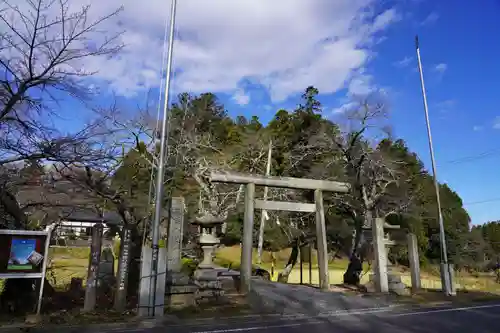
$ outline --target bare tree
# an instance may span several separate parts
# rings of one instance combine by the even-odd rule
[[[408,180],[402,171],[404,166],[402,161],[397,161],[378,146],[381,141],[390,137],[388,124],[387,104],[380,95],[373,94],[368,96],[356,97],[352,105],[338,121],[339,127],[327,126],[311,138],[308,143],[300,147],[302,152],[295,158],[300,160],[302,156],[315,155],[322,161],[317,168],[312,169],[320,177],[324,179],[332,178],[350,183],[352,189],[348,194],[334,195],[331,202],[336,211],[341,213],[352,221],[353,229],[352,245],[349,255],[353,258],[361,254],[361,261],[364,255],[360,245],[365,244],[363,229],[370,228],[373,220],[378,217],[386,217],[391,214],[397,214],[405,210],[411,201],[408,195],[401,195],[404,191]]]
[[[91,93],[88,83],[85,87],[83,80],[95,74],[84,69],[84,61],[91,57],[110,56],[121,50],[122,46],[119,42],[119,34],[110,35],[100,29],[104,22],[117,14],[120,9],[93,20],[89,17],[90,4],[76,11],[70,9],[70,0],[25,0],[20,3],[3,0],[0,4],[0,64],[4,73],[1,81],[1,102],[0,121],[13,121],[23,123],[23,118],[40,111],[50,109],[50,101],[58,102],[57,93],[61,92],[77,98],[87,98]]]
[[[97,57],[110,57],[121,49],[120,33],[110,34],[100,28],[109,19],[118,14],[120,9],[93,20],[89,15],[90,5],[72,11],[69,0],[36,0],[12,1],[2,0],[0,5],[0,101],[0,166],[6,166],[16,162],[57,161],[87,163],[94,159],[89,153],[90,147],[100,142],[91,140],[95,137],[96,123],[91,123],[75,133],[67,134],[57,130],[53,124],[54,117],[62,117],[57,107],[62,99],[73,98],[85,102],[93,95],[86,80],[95,74],[85,69],[85,61]],[[13,186],[3,186],[0,195],[0,203],[4,211],[11,215],[16,221],[25,221],[23,210],[16,201]],[[11,174],[3,177],[5,184],[15,184],[19,181]]]

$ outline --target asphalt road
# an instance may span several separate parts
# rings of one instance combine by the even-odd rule
[[[318,332],[355,333],[381,332],[388,333],[429,333],[433,332],[465,333],[500,332],[500,304],[487,304],[465,307],[422,309],[408,309],[388,308],[376,310],[360,310],[327,314],[316,316],[303,316],[293,315],[282,317],[267,317],[263,318],[253,317],[229,320],[198,322],[198,324],[122,330],[112,330],[116,332],[157,333],[161,332],[178,333],[243,333],[247,332],[266,333],[297,333],[301,332],[314,333]]]

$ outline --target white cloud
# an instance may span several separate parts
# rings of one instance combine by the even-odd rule
[[[473,130],[476,131],[480,131],[484,128],[481,126],[475,125],[477,126],[473,126]]]
[[[240,81],[244,79],[264,86],[274,102],[282,101],[291,95],[302,92],[307,85],[314,85],[323,93],[331,93],[343,88],[353,72],[365,66],[371,57],[370,47],[384,36],[380,33],[400,17],[394,9],[389,9],[377,16],[373,14],[374,0],[292,0],[280,1],[258,0],[178,0],[177,22],[177,40],[174,47],[174,67],[173,88],[177,91],[189,91],[195,93],[204,91],[234,93],[238,90]],[[81,65],[90,70],[98,69],[97,78],[109,83],[111,88],[120,94],[129,96],[159,85],[165,20],[170,14],[170,1],[158,0],[109,0],[98,2],[87,0],[72,0],[73,4],[78,7],[85,3],[93,2],[92,14],[94,18],[109,12],[123,4],[124,10],[120,16],[106,23],[102,29],[111,31],[119,29],[127,30],[122,37],[127,46],[118,58],[110,59],[92,59]]]
[[[233,100],[239,105],[247,105],[250,101],[250,96],[247,94],[246,94],[244,90],[240,89],[236,91],[232,97]]]
[[[413,61],[413,57],[410,57],[406,56],[406,57],[400,60],[393,63],[394,66],[397,67],[402,68],[406,67]]]
[[[438,72],[442,74],[446,71],[448,67],[447,64],[443,63],[442,63],[435,65],[434,70],[434,71]]]
[[[452,108],[456,106],[457,102],[456,100],[452,99],[447,99],[449,100],[444,100],[440,102],[436,103],[436,108],[441,111],[448,111]]]
[[[500,116],[498,116],[494,119],[493,124],[493,128],[496,129],[500,129]]]
[[[361,71],[353,76],[348,86],[348,95],[352,95],[363,96],[368,95],[376,89],[373,83],[373,76],[365,73],[363,69]]]
[[[385,29],[389,24],[399,21],[401,18],[400,14],[393,8],[390,9],[385,11],[376,17],[373,23],[372,30],[375,32]]]
[[[439,14],[435,12],[432,12],[420,23],[422,26],[429,25],[435,22],[439,19]]]
[[[338,115],[343,114],[351,110],[359,104],[355,102],[349,102],[344,104],[343,104],[339,107],[332,110],[332,114],[334,115]]]

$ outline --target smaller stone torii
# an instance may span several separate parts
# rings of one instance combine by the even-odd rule
[[[248,293],[251,289],[252,258],[254,215],[255,209],[286,211],[307,212],[316,212],[316,230],[318,255],[319,277],[319,285],[322,290],[329,290],[328,258],[327,253],[326,231],[323,200],[323,191],[342,193],[347,193],[349,190],[349,184],[339,182],[300,178],[244,175],[245,174],[211,172],[209,178],[210,182],[229,183],[245,185],[245,208],[240,270],[241,288],[241,293]],[[290,202],[255,200],[255,185],[263,186],[296,189],[314,190],[315,203],[308,203]]]

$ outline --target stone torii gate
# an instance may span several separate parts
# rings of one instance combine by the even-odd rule
[[[255,209],[286,211],[305,212],[316,212],[316,231],[318,255],[319,277],[319,285],[322,290],[329,290],[328,258],[327,254],[326,231],[323,201],[323,191],[342,193],[347,193],[349,190],[349,184],[339,182],[310,179],[285,177],[261,176],[248,175],[232,173],[223,173],[211,172],[209,178],[210,182],[229,183],[245,185],[245,208],[241,255],[240,277],[241,281],[241,293],[247,293],[251,290],[252,256],[254,216]],[[308,203],[255,200],[255,185],[262,186],[293,189],[314,190],[315,203]]]

